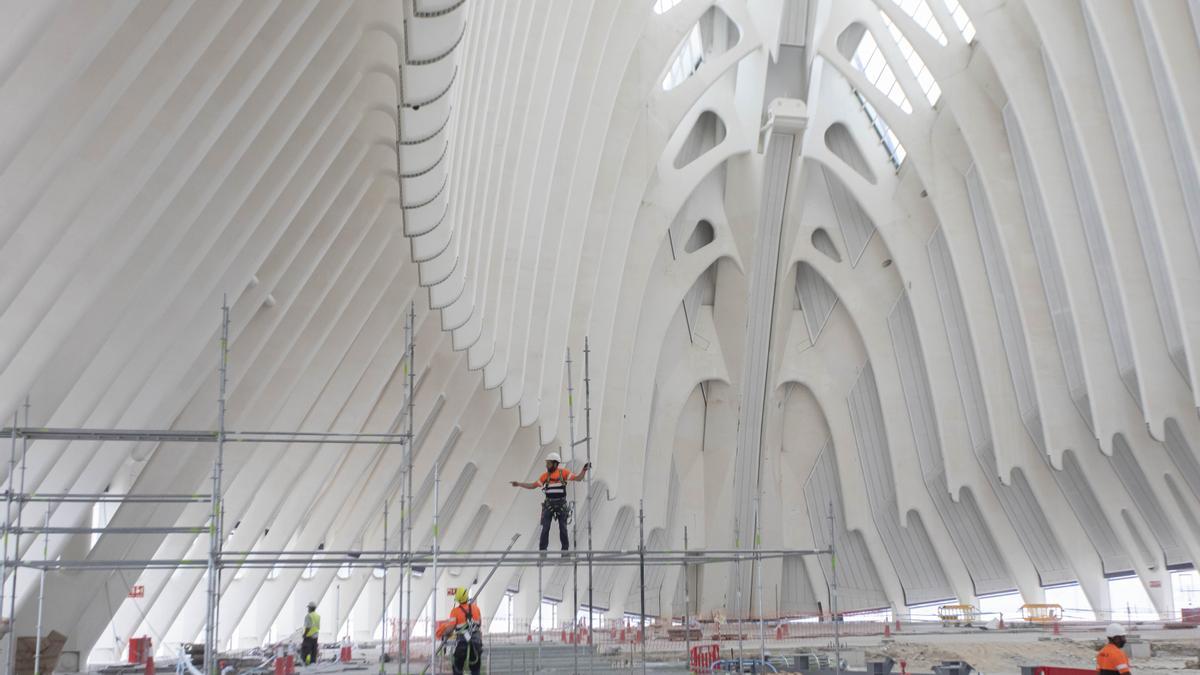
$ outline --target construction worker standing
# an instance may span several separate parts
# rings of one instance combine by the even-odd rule
[[[1131,672],[1128,659],[1123,650],[1126,640],[1126,632],[1124,627],[1118,623],[1114,623],[1107,626],[1106,633],[1109,642],[1097,653],[1097,668],[1099,675],[1127,675]]]
[[[539,550],[543,551],[547,550],[549,538],[549,527],[555,518],[558,522],[561,547],[564,552],[570,548],[567,526],[569,514],[567,502],[567,483],[584,479],[591,466],[590,462],[585,464],[579,474],[574,474],[565,468],[560,468],[561,458],[559,452],[551,452],[546,459],[546,471],[534,482],[526,483],[515,481],[510,482],[512,486],[527,489],[542,489],[545,496],[542,508]]]
[[[439,622],[436,632],[437,639],[452,639],[456,641],[453,654],[453,675],[463,675],[465,667],[469,667],[472,675],[479,675],[481,666],[481,657],[483,650],[481,631],[481,615],[478,605],[470,600],[467,588],[458,588],[455,595],[456,606],[450,610],[450,618],[446,621]]]
[[[316,611],[317,603],[310,601],[307,606],[309,612],[305,615],[301,651],[301,661],[306,665],[314,663],[318,660],[318,639],[320,628],[320,616]]]

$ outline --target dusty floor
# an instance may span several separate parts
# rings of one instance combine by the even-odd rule
[[[1100,630],[1081,632],[1069,631],[1058,637],[1043,631],[1019,630],[990,631],[949,629],[924,632],[907,631],[889,638],[877,636],[856,636],[843,639],[842,655],[851,669],[862,671],[865,661],[890,656],[897,661],[904,660],[908,672],[929,673],[933,665],[952,660],[966,661],[984,675],[1019,675],[1023,666],[1059,666],[1094,670],[1096,650],[1104,643]],[[1200,675],[1200,628],[1186,630],[1146,630],[1134,633],[1132,637],[1150,645],[1151,656],[1144,657],[1129,649],[1134,675]],[[832,655],[832,641],[826,638],[811,638],[767,642],[767,653],[790,654],[805,650],[813,650]],[[748,640],[744,647],[752,654],[758,650],[756,641]],[[892,675],[899,675],[900,669],[898,663]],[[669,657],[665,652],[656,656]]]
[[[1093,668],[1096,651],[1101,644],[1100,635],[1042,636],[1018,633],[995,634],[973,634],[906,636],[893,642],[864,645],[861,650],[869,656],[886,655],[898,660],[905,659],[909,671],[929,672],[931,666],[945,660],[964,660],[984,674],[1019,673],[1022,666],[1038,665]],[[1200,667],[1200,630],[1183,632],[1167,631],[1141,636],[1150,644],[1151,656],[1139,658],[1131,656],[1133,671],[1139,674],[1196,672]]]

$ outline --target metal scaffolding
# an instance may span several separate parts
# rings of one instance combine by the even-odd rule
[[[6,513],[0,532],[4,541],[0,564],[0,609],[11,571],[8,618],[9,626],[4,675],[9,675],[15,667],[17,572],[21,567],[39,570],[35,648],[35,674],[40,667],[42,621],[45,598],[45,574],[51,570],[96,570],[205,569],[206,577],[204,673],[217,675],[221,586],[220,579],[226,556],[252,557],[251,552],[224,551],[223,471],[225,446],[229,443],[343,445],[347,444],[412,445],[411,367],[409,371],[409,428],[405,434],[285,431],[231,431],[226,428],[226,414],[230,318],[228,302],[222,301],[219,339],[217,430],[60,428],[35,427],[29,426],[29,403],[26,399],[24,424],[19,424],[16,412],[11,426],[0,429],[0,435],[11,438],[8,484],[2,494]],[[216,444],[209,494],[28,493],[25,486],[29,442],[42,440]],[[57,534],[193,534],[210,536],[207,556],[199,559],[111,560],[48,560],[49,535]],[[206,524],[193,526],[87,527],[50,526],[51,505],[67,503],[84,504],[109,503],[123,504],[206,503],[211,505]],[[43,551],[42,560],[25,560],[21,551],[21,535],[42,535]],[[22,521],[25,504],[46,503],[43,525],[25,528]],[[21,442],[20,485],[15,489],[18,438]],[[339,561],[336,566],[374,564],[369,561]],[[412,337],[410,332],[408,356],[411,362]],[[255,567],[238,561],[234,567]],[[261,567],[288,567],[293,565],[275,564]],[[410,323],[415,312],[410,308]]]
[[[217,675],[222,570],[231,567],[242,569],[370,569],[382,571],[380,675],[386,673],[389,570],[399,569],[401,581],[394,588],[400,608],[398,620],[404,671],[411,669],[411,650],[403,647],[417,621],[412,607],[414,570],[432,567],[432,594],[436,601],[439,569],[460,568],[537,567],[538,622],[542,623],[542,568],[570,566],[572,574],[572,624],[578,624],[580,563],[586,564],[588,644],[594,632],[594,567],[637,567],[640,602],[638,617],[643,671],[646,663],[646,567],[678,566],[684,575],[684,625],[686,644],[690,648],[691,566],[750,562],[759,586],[757,593],[760,646],[764,641],[762,602],[762,561],[793,556],[829,555],[833,572],[831,590],[837,658],[840,667],[840,641],[837,630],[836,527],[830,505],[830,546],[823,549],[761,549],[756,512],[753,548],[689,550],[686,527],[683,534],[683,549],[652,550],[646,546],[644,509],[639,501],[637,548],[594,550],[592,475],[588,471],[585,497],[586,548],[548,555],[545,551],[478,550],[474,551],[441,551],[439,457],[433,465],[433,543],[429,550],[417,550],[413,540],[414,494],[415,306],[410,304],[405,324],[405,351],[402,359],[407,427],[403,433],[394,433],[402,421],[399,416],[389,433],[227,431],[226,413],[230,318],[228,303],[223,303],[220,331],[216,430],[37,428],[29,426],[29,403],[25,403],[25,423],[19,425],[16,413],[11,426],[0,431],[11,439],[8,485],[4,492],[3,555],[0,561],[0,609],[10,573],[12,577],[9,611],[10,625],[5,675],[13,672],[17,571],[25,567],[39,572],[36,650],[40,655],[42,610],[45,599],[45,576],[49,571],[206,570],[204,673]],[[384,491],[382,549],[373,550],[235,550],[224,548],[224,454],[228,443],[376,444],[406,446],[399,477]],[[213,443],[215,448],[209,494],[26,493],[25,480],[29,442],[40,440],[107,442]],[[205,557],[170,559],[48,559],[49,534],[208,534],[210,543]],[[71,527],[50,525],[50,504],[210,504],[207,523],[193,526],[122,527]],[[591,464],[590,345],[584,340],[584,437],[576,440],[571,351],[566,356],[568,408],[571,459],[574,464],[576,446],[585,445],[585,462]],[[43,535],[42,559],[28,560],[21,555],[20,535]],[[389,504],[398,491],[400,509],[399,546],[389,547]],[[43,524],[27,527],[22,524],[23,507],[34,502],[48,504]],[[18,470],[18,440],[20,444],[20,486],[13,487]],[[594,650],[588,650],[587,672],[592,672]],[[576,673],[580,667],[577,645],[573,655]],[[579,534],[578,522],[572,521],[572,539]]]

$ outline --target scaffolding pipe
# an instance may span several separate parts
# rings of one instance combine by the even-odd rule
[[[12,434],[27,440],[71,440],[101,442],[218,443],[219,431],[187,430],[70,428],[35,428],[14,425],[14,427],[0,429],[0,434],[7,435]],[[333,432],[225,431],[223,443],[281,444],[316,444],[325,445],[348,444],[406,444],[405,434],[378,434]]]
[[[572,638],[573,670],[576,674],[579,670],[577,630],[578,624],[578,558],[572,555],[572,615],[571,619],[572,631]],[[568,346],[566,356],[569,429],[571,461],[573,467],[576,461],[575,446],[575,419],[573,401],[572,363],[570,351]],[[571,496],[572,529],[571,536],[571,547],[578,548],[577,524],[578,520],[575,516],[576,496],[576,489],[573,480],[570,486]]]
[[[642,668],[643,675],[646,671],[646,609],[645,586],[645,556],[644,519],[644,501],[639,499],[639,576],[640,598],[640,629],[639,634]]]
[[[761,554],[759,549],[761,541],[760,523],[761,511],[761,488],[756,500],[754,534],[754,543],[755,557],[752,570],[756,580],[755,600],[757,601],[757,608],[760,644],[760,665],[765,663],[765,631],[762,602],[763,596],[763,587],[762,578],[763,574]]]
[[[7,569],[9,565],[9,540],[11,528],[13,496],[13,485],[16,475],[16,458],[18,414],[14,409],[13,416],[13,425],[10,430],[11,440],[8,480],[10,489],[6,493],[6,513],[4,522],[3,543],[3,558],[0,564],[0,613],[3,608],[4,590],[7,584]],[[15,601],[9,615],[9,631],[4,669],[5,675],[9,675],[11,667],[13,651],[13,634],[15,630]],[[13,597],[16,593],[16,568],[14,565]],[[19,539],[17,545],[19,553]]]
[[[279,568],[284,569],[312,568],[316,569],[381,567],[426,566],[432,563],[432,554],[382,556],[379,552],[356,552],[340,558],[312,559],[314,551],[302,553],[307,557],[282,560],[241,558],[238,551],[222,550],[222,557],[240,558],[237,565],[245,569]],[[92,570],[202,568],[207,566],[207,558],[177,559],[139,559],[20,561],[10,560],[10,565],[38,569],[88,569]],[[726,564],[744,560],[754,561],[755,554],[751,552],[740,553],[692,551],[685,556],[681,551],[654,551],[647,549],[644,555],[644,564],[648,566],[667,566],[685,564]],[[439,552],[439,564],[470,568],[490,567],[504,551],[481,552]],[[504,567],[553,566],[567,566],[573,564],[569,555],[542,560],[531,556],[529,552],[519,552],[501,563]],[[642,553],[631,551],[611,551],[604,555],[597,555],[596,564],[609,567],[636,566],[643,564]],[[799,555],[826,555],[829,549],[815,551],[795,549],[758,553],[759,560],[782,558]]]
[[[841,618],[838,613],[838,594],[836,560],[836,538],[837,530],[832,499],[829,504],[830,538],[830,545],[829,550],[831,574],[831,594],[830,601],[833,624],[833,630],[835,653],[835,674],[840,675],[842,669],[841,658],[840,626]]]
[[[537,599],[538,633],[534,668],[534,672],[540,672],[541,648],[542,648],[544,619],[543,604],[543,589],[542,564],[540,561],[537,566]]]
[[[592,473],[590,469],[586,475],[587,484],[586,497],[587,533],[587,548],[588,554],[587,565],[588,605],[588,644],[592,647],[593,633],[593,620],[595,609],[593,597],[593,576],[592,501]],[[585,430],[585,460],[589,465],[592,460],[591,449],[592,435],[590,421],[590,347],[588,337],[584,337]],[[594,648],[589,650],[588,661],[589,674],[594,670]]]
[[[41,660],[43,623],[45,592],[45,584],[46,570],[43,569],[40,576],[35,637],[35,652],[34,675],[41,675]],[[48,559],[48,535],[43,536],[43,560]],[[50,515],[48,508],[43,518],[48,526]]]
[[[219,351],[216,451],[212,474],[212,507],[210,524],[210,546],[208,561],[208,603],[206,615],[204,667],[206,675],[218,675],[216,654],[218,638],[220,583],[220,559],[222,543],[222,507],[221,500],[224,444],[225,444],[227,368],[228,362],[229,310],[227,300],[223,298]]]
[[[415,452],[414,431],[415,379],[415,303],[410,301],[407,332],[408,336],[408,350],[406,368],[408,395],[407,462],[406,470],[407,498],[407,508],[401,507],[406,516],[405,521],[407,528],[406,544],[409,549],[416,549],[413,545],[413,456]],[[402,581],[406,586],[406,600],[405,615],[407,623],[401,622],[401,634],[407,638],[410,649],[406,649],[403,660],[405,673],[410,670],[411,635],[408,626],[415,625],[415,618],[412,613],[412,599],[413,573],[411,559],[402,575]]]
[[[433,547],[431,608],[429,614],[429,625],[431,640],[431,646],[436,634],[437,610],[438,572],[439,544],[439,514],[440,508],[439,495],[440,475],[438,458],[435,458],[433,471],[434,477],[433,499],[434,503],[433,526]],[[434,675],[438,675],[438,666],[435,653],[431,652],[432,671]]]
[[[385,565],[382,569],[381,582],[382,589],[381,594],[381,623],[380,658],[379,669],[380,675],[384,675],[385,671],[387,642],[387,607],[388,603],[387,586],[387,569]],[[388,502],[386,494],[383,505],[383,543],[384,557],[386,558],[388,539]]]
[[[683,535],[683,541],[685,560],[683,567],[685,599],[684,612],[685,656],[690,661],[691,648],[690,631],[690,582],[689,565],[687,561],[688,541],[688,530],[685,524]]]
[[[12,573],[12,592],[10,596],[10,622],[8,640],[8,649],[6,657],[6,672],[11,673],[15,668],[15,659],[14,638],[16,631],[15,619],[16,613],[17,575],[21,560],[20,538],[18,535],[13,542],[14,566]],[[22,442],[20,480],[19,489],[21,493],[25,493],[28,461],[28,439],[23,437]],[[18,507],[16,514],[16,524],[17,530],[22,526],[24,508]],[[25,424],[28,425],[30,408],[28,396],[25,401]],[[50,505],[46,506],[46,514],[50,513]],[[10,524],[6,519],[5,527],[9,528]],[[10,474],[10,487],[14,478]],[[18,420],[14,411],[14,423]],[[7,557],[7,544],[4,551]],[[15,439],[13,447],[15,453]]]
[[[131,503],[205,503],[211,501],[211,496],[202,494],[191,495],[185,494],[120,494],[98,493],[35,493],[31,494],[17,493],[9,494],[14,501],[26,503],[116,503],[120,504]]]

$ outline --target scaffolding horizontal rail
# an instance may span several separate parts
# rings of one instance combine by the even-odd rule
[[[23,527],[1,528],[10,533],[19,535],[28,534],[128,534],[198,534],[207,533],[211,530],[208,526],[196,527],[184,527],[180,526],[172,527],[156,527],[152,526],[144,527],[69,527],[51,526],[49,527]]]
[[[64,440],[106,442],[119,441],[144,442],[217,443],[219,435],[218,431],[187,430],[64,428],[4,427],[0,431],[0,436],[21,438],[31,440]],[[406,438],[403,434],[324,432],[227,431],[223,440],[227,443],[286,443],[337,444],[391,444],[402,445],[406,443]]]
[[[75,503],[191,503],[211,501],[211,496],[206,494],[123,494],[101,493],[10,493],[6,492],[0,493],[0,499],[6,499],[10,497],[15,501],[26,502]]]
[[[433,554],[363,555],[334,558],[321,551],[268,558],[244,552],[224,551],[218,565],[223,568],[260,569],[316,569],[359,568],[384,569],[410,565],[416,568],[432,567]],[[755,551],[647,551],[644,556],[637,551],[621,551],[593,552],[591,556],[593,565],[614,567],[646,565],[651,566],[673,566],[687,564],[715,564],[742,561],[775,559],[799,555],[824,555],[829,553],[828,549],[815,550],[775,549]],[[549,553],[543,556],[537,552],[515,551],[507,559],[490,552],[439,553],[439,566],[485,568],[495,565],[506,567],[549,567],[570,566],[589,557],[587,553]],[[22,561],[21,566],[43,569],[147,569],[206,568],[208,559],[147,560],[76,560]]]

